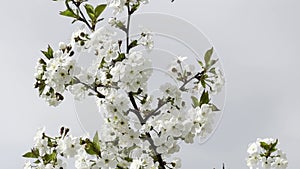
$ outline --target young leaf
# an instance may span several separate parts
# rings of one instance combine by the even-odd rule
[[[267,151],[270,149],[270,145],[264,142],[260,142],[260,146]]]
[[[129,49],[136,47],[138,44],[138,42],[139,41],[135,40],[131,42],[129,46]]]
[[[132,6],[130,13],[131,14],[132,14],[138,9],[140,5],[139,0],[138,3]]]
[[[209,62],[209,67],[211,67],[215,64],[217,63],[218,59],[214,60],[211,60],[210,64]]]
[[[276,146],[278,143],[278,139],[276,139],[275,143],[271,143],[270,148],[270,152],[272,153],[276,151],[277,149],[276,150]]]
[[[95,21],[96,20],[94,8],[92,5],[88,4],[87,4],[84,6],[86,10],[86,12],[92,21]]]
[[[64,10],[66,11],[62,11],[61,10],[60,15],[68,17],[76,18],[77,20],[78,16],[78,15],[75,14],[74,11],[73,11],[69,9]]]
[[[203,67],[204,67],[203,63],[199,60],[197,60],[200,66]]]
[[[49,60],[53,58],[53,50],[49,44],[47,50],[48,51],[41,51],[48,60],[49,58]]]
[[[38,158],[38,156],[37,156],[32,152],[28,152],[26,153],[21,157],[30,158]]]
[[[208,104],[210,100],[209,98],[209,94],[207,90],[207,92],[204,90],[201,96],[200,101],[200,107],[204,104]]]
[[[97,19],[105,9],[107,5],[105,4],[102,4],[98,5],[95,9],[95,15],[96,21]]]
[[[204,58],[206,66],[208,66],[210,63],[211,57],[213,53],[213,46],[212,48],[208,50],[205,54]]]
[[[93,142],[94,146],[98,153],[99,151],[100,153],[100,146],[98,132],[96,132],[95,137],[94,135]]]
[[[50,163],[51,161],[55,161],[57,157],[56,151],[54,151],[54,152],[50,154],[46,154],[44,157],[45,163]]]
[[[207,88],[206,87],[205,79],[203,78],[201,78],[200,81],[203,88]]]
[[[192,102],[193,100],[193,105],[191,105],[195,108],[199,106],[199,101],[195,96],[191,96]]]
[[[38,86],[39,94],[40,97],[43,93],[46,86],[44,82]]]
[[[212,111],[220,111],[220,110],[216,105],[212,104],[209,105],[212,106]]]

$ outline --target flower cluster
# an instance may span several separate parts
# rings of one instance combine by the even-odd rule
[[[224,76],[222,72],[219,67],[214,67],[218,60],[216,60],[212,59],[213,49],[212,47],[211,49],[206,52],[204,58],[204,63],[200,60],[198,60],[199,65],[202,67],[202,71],[196,74],[192,73],[196,71],[194,65],[188,65],[184,64],[184,61],[188,58],[186,57],[179,56],[172,64],[169,69],[171,75],[179,81],[184,83],[184,85],[180,88],[183,92],[184,91],[192,93],[196,93],[202,90],[208,90],[211,94],[216,95],[221,92],[222,88],[224,85],[225,81]],[[197,79],[198,83],[191,84],[189,80],[196,79]],[[189,90],[188,90],[184,87],[187,85],[192,85]]]
[[[257,141],[249,145],[247,152],[248,152],[247,165],[250,169],[258,169],[260,165],[262,168],[269,169],[271,168],[276,169],[286,169],[288,165],[288,160],[287,162],[286,154],[276,147],[279,143],[277,139],[276,140],[271,138],[268,138],[264,139],[257,139]]]
[[[80,5],[87,1],[70,1],[66,0],[67,10],[60,14],[74,18],[85,23],[91,31],[85,29],[81,29],[74,32],[69,43],[59,43],[59,49],[55,51],[49,46],[47,50],[43,52],[45,59],[41,58],[38,62],[35,87],[39,90],[40,95],[52,106],[57,106],[64,98],[63,93],[68,90],[78,101],[90,96],[95,97],[99,109],[103,111],[104,123],[101,130],[91,140],[87,137],[74,137],[69,134],[69,129],[62,128],[59,137],[51,137],[45,134],[44,129],[39,130],[35,139],[35,144],[31,151],[25,154],[24,157],[36,159],[33,163],[27,162],[24,169],[34,168],[57,169],[65,168],[66,164],[64,159],[75,158],[75,169],[111,169],[115,168],[122,169],[176,169],[181,167],[180,159],[170,156],[180,150],[179,142],[184,142],[190,144],[194,142],[196,138],[201,139],[206,138],[213,132],[215,125],[215,117],[219,110],[212,102],[211,96],[219,93],[224,85],[224,77],[213,56],[213,48],[206,51],[203,62],[199,58],[197,66],[186,64],[186,57],[177,57],[168,69],[178,82],[176,84],[168,83],[163,84],[159,87],[160,97],[155,96],[148,92],[149,80],[152,74],[151,59],[137,46],[144,47],[149,51],[153,48],[153,34],[145,29],[140,33],[140,37],[132,40],[129,36],[130,16],[136,11],[141,3],[147,3],[147,0],[108,0],[108,6],[113,8],[118,14],[127,6],[129,13],[126,27],[124,22],[112,17],[109,21],[110,26],[95,27],[98,18],[106,5],[99,5],[95,8],[88,4],[84,5],[91,22],[87,21],[81,15],[82,11],[75,13],[68,3],[72,3],[80,9]],[[89,68],[82,68],[76,61],[76,56],[90,56],[92,53],[94,61]],[[125,40],[117,39],[115,28],[121,29],[126,35]]]
[[[57,106],[64,98],[62,94],[66,89],[66,87],[70,85],[72,82],[73,75],[74,77],[78,71],[76,64],[76,61],[71,57],[74,53],[71,46],[68,46],[62,43],[61,42],[59,50],[55,51],[49,46],[47,51],[42,51],[47,60],[41,58],[38,62],[36,68],[37,72],[35,74],[36,81],[35,88],[38,88],[40,96],[44,98],[51,106]]]

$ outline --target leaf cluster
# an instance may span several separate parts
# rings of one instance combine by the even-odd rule
[[[211,100],[209,96],[209,92],[204,90],[202,93],[201,97],[199,98],[201,99],[196,98],[195,96],[191,96],[192,101],[193,103],[192,105],[195,109],[196,107],[200,107],[204,104],[209,104],[212,108],[213,111],[220,111],[214,104],[210,103],[210,99]]]
[[[100,18],[100,16],[103,12],[105,9],[107,5],[105,4],[101,4],[95,6],[95,7],[92,5],[84,2],[88,1],[86,0],[82,1],[66,0],[65,1],[66,10],[60,12],[60,15],[67,17],[69,17],[75,19],[71,22],[74,23],[78,21],[82,22],[87,25],[90,29],[92,31],[94,31],[98,22],[102,21],[105,18]],[[82,7],[82,5],[85,10],[85,13],[83,13]],[[87,15],[89,18],[88,20],[86,17]],[[52,1],[56,1],[58,0],[54,0]]]
[[[270,157],[273,152],[277,151],[276,145],[278,144],[278,140],[277,138],[275,142],[272,142],[269,144],[265,142],[260,142],[260,147],[261,147],[266,151],[263,155],[262,153],[262,156],[269,157]]]
[[[100,144],[98,133],[97,131],[95,135],[96,136],[94,136],[92,141],[89,139],[88,138],[84,140],[81,140],[81,144],[84,145],[85,145],[85,149],[88,154],[93,155],[99,155],[97,156],[101,157]]]

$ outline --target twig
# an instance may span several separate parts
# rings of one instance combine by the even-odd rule
[[[99,98],[105,98],[105,96],[101,93],[98,91],[97,90],[97,89],[92,87],[92,86],[85,83],[81,81],[76,77],[73,78],[78,82],[76,83],[79,83],[83,85],[89,89],[93,91],[98,95],[95,95]]]
[[[204,69],[202,72],[198,72],[195,76],[191,77],[190,79],[185,82],[184,83],[179,89],[179,90],[184,91],[185,88],[184,87],[194,79],[198,79],[205,73]]]
[[[79,20],[85,23],[91,31],[94,31],[95,29],[95,27],[92,27],[87,20],[84,15],[80,8],[80,3],[77,3],[73,0],[70,1],[75,5],[79,12],[81,16],[80,16]]]

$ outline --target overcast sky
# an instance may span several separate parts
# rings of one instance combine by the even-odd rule
[[[280,146],[288,155],[290,169],[299,168],[299,155],[300,129],[299,125],[300,83],[300,2],[296,0],[193,0],[178,0],[174,3],[170,3],[169,0],[151,0],[150,4],[142,7],[141,11],[167,14],[178,17],[192,24],[207,36],[216,49],[226,75],[226,98],[222,121],[215,133],[204,145],[182,146],[180,155],[183,160],[183,169],[198,168],[205,169],[220,168],[223,161],[231,169],[247,169],[245,161],[247,145],[258,137],[271,137],[278,138],[281,142]],[[21,169],[24,161],[20,156],[32,147],[34,135],[38,127],[45,126],[50,134],[56,134],[61,125],[69,126],[73,135],[81,136],[83,132],[78,122],[73,101],[70,96],[59,108],[50,108],[42,99],[38,98],[37,93],[33,88],[34,79],[33,77],[36,61],[40,55],[39,49],[43,49],[49,44],[56,44],[61,41],[68,41],[72,32],[81,25],[71,25],[69,19],[58,16],[58,11],[63,10],[63,6],[55,3],[50,0],[29,0],[25,1],[5,1],[0,4],[0,52],[1,60],[0,64],[1,89],[2,93],[1,104],[0,132],[1,168]],[[174,27],[175,30],[180,32],[179,27]]]

